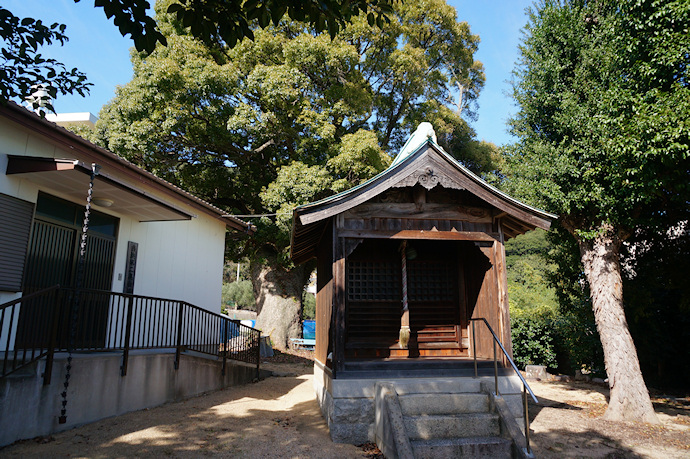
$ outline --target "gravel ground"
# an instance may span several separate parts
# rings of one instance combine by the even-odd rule
[[[0,457],[74,457],[95,458],[130,457],[203,457],[264,458],[363,458],[379,459],[383,457],[373,444],[357,446],[332,443],[315,399],[312,382],[312,363],[308,352],[303,351],[300,355],[280,354],[261,365],[280,375],[252,384],[234,387],[187,400],[100,421],[51,436],[22,441],[0,450]],[[593,458],[690,458],[690,400],[655,398],[655,405],[661,421],[660,425],[608,422],[600,418],[606,406],[606,388],[595,384],[530,381],[541,403],[530,407],[533,449],[537,457],[555,458],[570,457]]]

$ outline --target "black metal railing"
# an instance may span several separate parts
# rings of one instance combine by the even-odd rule
[[[179,367],[181,352],[192,351],[222,358],[222,372],[225,373],[227,358],[256,365],[258,375],[260,360],[260,332],[239,322],[182,301],[96,290],[70,288],[54,286],[0,305],[0,377],[4,377],[41,358],[46,357],[44,383],[49,385],[54,353],[65,351],[123,351],[121,374],[126,375],[130,350],[157,349],[175,349],[175,369]]]
[[[476,338],[475,321],[483,321],[493,338],[493,353],[495,392],[496,396],[500,396],[498,381],[498,371],[497,344],[505,357],[521,381],[523,386],[523,400],[524,410],[523,415],[525,432],[526,452],[533,457],[530,445],[530,429],[527,392],[528,391],[535,403],[539,403],[537,398],[520,372],[512,358],[509,355],[498,337],[486,319],[482,318],[472,318],[472,333],[473,345],[474,367],[475,378],[478,377],[478,372],[476,346]]]

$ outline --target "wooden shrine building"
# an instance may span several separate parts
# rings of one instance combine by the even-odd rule
[[[389,168],[365,183],[332,197],[296,208],[294,212],[292,240],[292,259],[298,264],[313,258],[317,260],[316,333],[315,359],[335,378],[344,371],[346,362],[361,359],[472,357],[470,318],[485,317],[510,353],[511,345],[504,245],[505,240],[536,228],[548,229],[555,216],[524,204],[497,190],[464,167],[436,144],[433,129],[429,123],[422,123]],[[493,351],[493,339],[485,331],[477,342],[477,357],[488,357]],[[409,343],[400,343],[403,326],[409,326]]]
[[[452,392],[478,389],[480,382],[467,375],[473,359],[493,359],[494,341],[480,317],[486,319],[508,352],[512,355],[504,244],[504,240],[537,228],[548,229],[555,216],[526,205],[490,186],[447,154],[437,143],[431,124],[422,122],[389,168],[365,183],[337,195],[294,209],[291,251],[292,260],[298,264],[315,258],[317,263],[316,330],[314,381],[317,399],[328,424],[332,441],[356,444],[372,441],[381,444],[384,414],[379,395],[381,384],[399,384],[418,393]],[[515,419],[523,414],[522,387],[517,375],[504,374],[497,381]]]

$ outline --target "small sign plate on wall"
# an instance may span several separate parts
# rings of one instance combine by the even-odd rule
[[[125,269],[125,278],[123,290],[123,293],[128,294],[133,294],[134,290],[135,275],[136,269],[137,258],[138,248],[138,243],[130,241],[128,241],[127,253],[127,257]]]

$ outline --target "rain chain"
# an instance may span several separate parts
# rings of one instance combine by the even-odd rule
[[[68,344],[68,354],[63,392],[61,393],[62,401],[61,413],[59,417],[59,424],[66,424],[67,390],[69,386],[69,381],[71,376],[72,362],[72,353],[76,338],[79,310],[79,303],[84,274],[87,237],[95,177],[100,169],[99,165],[92,163],[92,168],[84,215],[76,277],[75,290],[71,308],[70,319],[70,334]]]

